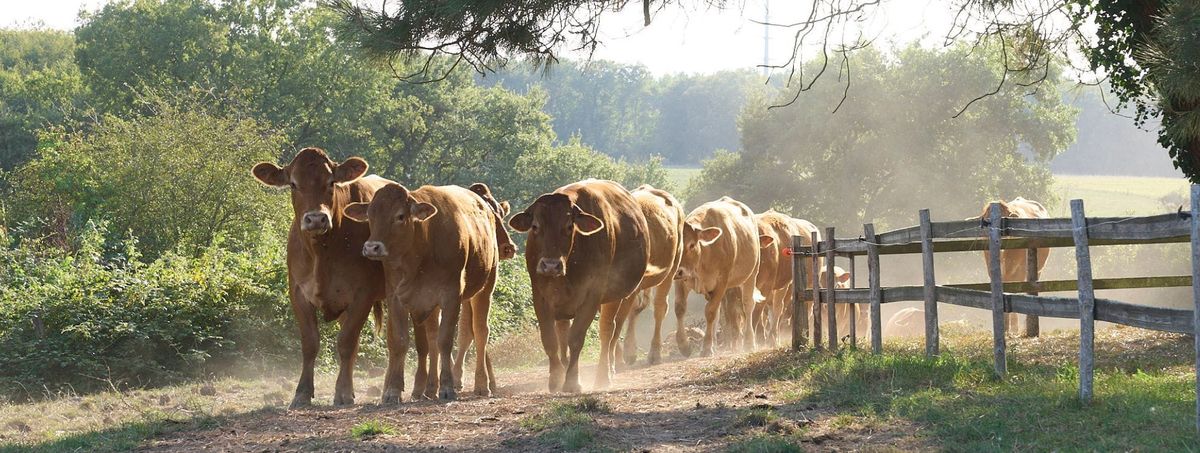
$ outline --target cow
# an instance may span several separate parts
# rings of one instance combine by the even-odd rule
[[[760,248],[760,265],[755,281],[755,287],[764,296],[765,301],[756,305],[754,312],[755,322],[760,339],[773,346],[778,343],[778,334],[784,313],[788,311],[785,306],[792,298],[792,276],[793,267],[791,257],[784,254],[785,249],[791,247],[793,236],[801,236],[803,244],[811,246],[812,234],[817,231],[816,226],[805,220],[795,219],[771,209],[766,212],[754,215],[754,219],[760,236],[772,238],[768,244]],[[808,260],[802,260],[806,268],[811,267]]]
[[[458,186],[423,186],[413,191],[394,183],[382,187],[370,203],[352,203],[345,207],[346,217],[369,224],[370,238],[362,245],[362,256],[382,262],[387,283],[389,311],[400,313],[407,312],[422,320],[440,310],[441,316],[437,333],[437,347],[440,365],[438,398],[452,401],[457,395],[451,361],[461,308],[467,304],[474,319],[470,326],[476,345],[474,394],[482,396],[490,396],[496,390],[496,381],[487,352],[488,330],[487,317],[496,280],[500,253],[497,245],[496,218],[498,213],[476,193]],[[400,350],[407,350],[407,337],[396,338]],[[398,394],[402,390],[403,363],[398,371],[401,375],[399,389],[384,389]]]
[[[599,310],[601,346],[600,362],[596,370],[596,388],[608,386],[610,351],[615,335],[616,313],[620,303],[634,295],[648,270],[649,243],[647,222],[638,203],[627,189],[613,181],[588,179],[561,187],[538,198],[522,212],[513,216],[508,223],[515,231],[528,234],[525,253],[527,270],[530,275],[534,306],[543,345],[549,361],[548,389],[552,392],[576,393],[581,390],[578,377],[578,362],[588,328]]]
[[[855,319],[856,335],[862,337],[869,336],[869,304],[861,304],[835,303],[834,307],[837,320],[837,331],[842,339],[848,338],[850,331],[850,316],[852,309],[855,313]],[[853,276],[839,266],[834,266],[834,287],[838,289],[850,289],[850,280]],[[822,285],[826,284],[828,277],[828,271],[822,271],[820,275]]]
[[[641,282],[637,296],[622,302],[617,314],[617,333],[623,321],[628,323],[623,348],[613,348],[614,356],[618,356],[620,351],[624,352],[624,362],[632,366],[637,359],[636,322],[637,316],[652,302],[654,306],[654,328],[647,360],[652,365],[660,363],[662,344],[661,331],[662,323],[667,311],[667,298],[673,286],[683,288],[675,283],[673,277],[682,258],[682,234],[684,214],[682,205],[672,194],[649,185],[642,185],[630,192],[640,207],[648,225],[649,255],[648,267],[663,270],[656,274],[647,275]],[[678,319],[677,325],[683,326],[683,313],[677,309]],[[610,363],[616,363],[615,357]]]
[[[336,406],[354,403],[353,371],[361,330],[370,313],[374,312],[377,327],[382,315],[382,300],[385,296],[383,269],[379,264],[366,259],[359,252],[370,233],[365,225],[344,221],[342,210],[349,203],[370,201],[378,189],[391,182],[374,175],[364,177],[369,165],[361,158],[351,157],[340,163],[331,160],[324,150],[310,147],[301,150],[288,165],[282,167],[270,162],[257,163],[252,169],[252,175],[264,185],[290,189],[294,215],[287,241],[288,290],[292,309],[296,317],[301,338],[302,372],[290,407],[308,406],[314,396],[313,374],[319,343],[318,312],[325,321],[338,320],[340,327],[337,340],[339,367],[333,402]],[[419,347],[418,383],[425,371],[424,357]],[[404,357],[389,353],[389,365],[403,362]],[[423,331],[417,331],[418,343],[425,338]]]
[[[742,314],[737,331],[730,334],[741,340],[743,350],[755,350],[752,315],[754,304],[764,298],[755,288],[755,279],[759,269],[760,249],[770,244],[771,238],[759,235],[753,217],[753,212],[745,204],[728,197],[702,204],[686,216],[683,233],[684,247],[683,257],[675,277],[686,285],[676,304],[685,304],[687,291],[694,291],[703,295],[707,301],[705,308],[706,329],[701,351],[702,356],[713,355],[714,323],[728,289],[736,289],[739,294]],[[691,355],[682,329],[677,329],[677,340],[684,356]]]
[[[903,336],[910,336],[924,333],[924,310],[921,308],[910,308],[901,309],[890,317],[881,330],[884,337]]]
[[[1023,282],[1027,280],[1027,250],[1001,250],[1001,273],[1003,282]],[[1001,209],[1001,217],[1012,218],[1045,218],[1049,216],[1048,212],[1039,202],[1018,197],[1010,202],[998,201]],[[1024,333],[1024,337],[1036,337],[1038,328],[1038,318],[1034,316],[1026,316],[1026,323]],[[1039,272],[1044,268],[1048,258],[1049,248],[1037,248],[1037,266]],[[1015,333],[1017,325],[1017,313],[1007,313],[1006,318],[1006,330]],[[981,218],[986,219],[990,218],[990,203],[984,205]],[[984,251],[985,270],[990,260],[990,251]]]

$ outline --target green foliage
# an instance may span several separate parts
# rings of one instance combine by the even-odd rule
[[[0,29],[0,170],[11,170],[31,157],[37,145],[36,130],[48,124],[59,124],[69,117],[84,90],[81,77],[73,59],[74,40],[69,33],[49,30],[18,30]]]
[[[242,253],[227,252],[217,244],[201,249],[197,254],[169,251],[152,260],[144,260],[134,239],[106,246],[104,227],[88,224],[71,253],[32,240],[0,251],[0,393],[19,397],[67,387],[79,391],[99,388],[156,385],[182,378],[200,376],[232,361],[260,361],[293,347],[292,335],[280,335],[293,329],[286,301],[286,276],[280,247],[267,247]]]
[[[68,233],[91,220],[105,220],[117,234],[128,233],[142,241],[142,249],[154,256],[167,251],[210,246],[220,236],[228,247],[239,249],[280,234],[288,220],[282,195],[260,189],[247,171],[256,161],[273,160],[284,141],[256,120],[208,112],[204,104],[194,101],[180,102],[149,98],[151,113],[129,117],[106,116],[84,132],[46,132],[37,157],[13,175],[12,218],[22,224],[42,219],[61,220],[67,228],[53,233]]]
[[[379,420],[368,420],[353,426],[350,431],[351,435],[357,439],[362,440],[374,437],[379,435],[392,434],[396,431],[391,426]]]
[[[667,174],[659,159],[653,159],[642,164],[630,164],[622,160],[616,160],[579,142],[578,137],[573,137],[567,144],[522,155],[517,161],[511,174],[512,179],[503,185],[517,209],[522,209],[540,195],[552,191],[557,187],[587,178],[608,179],[619,182],[631,189],[643,183],[670,190]]]
[[[773,434],[760,434],[747,437],[739,440],[730,445],[727,451],[731,453],[799,453],[805,451],[801,446],[799,440],[792,436]]]
[[[774,101],[763,99],[750,103],[741,116],[742,148],[740,153],[717,152],[691,186],[686,197],[693,205],[728,194],[759,210],[774,208],[822,224],[859,228],[864,222],[875,221],[879,227],[910,224],[918,208],[937,207],[939,215],[961,218],[977,214],[985,199],[1023,197],[1045,200],[1051,178],[1046,163],[1072,141],[1074,111],[1063,104],[1051,81],[1032,94],[1014,84],[980,101],[955,119],[964,102],[993,86],[997,77],[985,56],[961,47],[935,51],[914,46],[898,50],[894,59],[873,51],[860,52],[853,87],[843,104],[844,85],[824,81],[803,94],[803,101],[783,108],[767,109],[770,104],[787,102],[795,93],[783,90]],[[948,87],[945,80],[957,81]]]
[[[480,79],[519,92],[541,89],[549,95],[544,109],[553,119],[553,126],[558,138],[578,137],[579,141],[610,155],[640,160],[659,155],[669,165],[694,165],[718,148],[735,148],[738,143],[736,116],[759,84],[752,71],[727,71],[704,75],[681,75],[654,77],[642,66],[603,61],[582,62],[570,61],[552,67],[545,73],[530,70],[524,65],[501,70]]]
[[[519,253],[515,258],[501,262],[496,285],[493,295],[493,300],[489,312],[489,325],[490,335],[497,338],[526,331],[537,326],[531,296],[531,285],[523,254]]]

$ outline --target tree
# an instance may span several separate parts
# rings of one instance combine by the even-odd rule
[[[843,101],[843,87],[833,83],[819,83],[800,101],[787,108],[769,109],[765,106],[793,96],[786,88],[776,92],[774,99],[759,98],[744,110],[741,118],[742,146],[741,153],[720,152],[707,163],[686,198],[696,204],[729,194],[758,210],[773,208],[822,224],[858,227],[869,220],[896,226],[910,223],[917,209],[936,207],[939,215],[961,218],[977,215],[984,200],[1021,196],[1043,200],[1049,193],[1048,161],[1073,141],[1074,110],[1063,103],[1050,83],[1032,95],[1014,84],[981,101],[956,119],[960,96],[988,86],[995,78],[995,66],[987,65],[986,57],[961,46],[943,51],[906,47],[888,58],[876,51],[865,51],[859,59],[854,96]],[[840,104],[837,115],[828,113]],[[945,80],[958,81],[948,87]]]
[[[274,160],[284,138],[253,119],[213,112],[204,103],[191,99],[147,99],[149,113],[129,118],[106,115],[85,132],[44,132],[38,157],[17,170],[12,179],[13,195],[9,198],[14,224],[29,223],[40,219],[61,220],[62,231],[50,231],[71,238],[76,230],[91,222],[107,222],[111,231],[136,237],[152,257],[173,249],[186,251],[209,246],[218,240],[235,249],[248,247],[285,229],[289,213],[281,194],[262,190],[247,172],[258,161]]]
[[[0,170],[10,170],[25,162],[33,155],[37,143],[36,130],[47,125],[61,123],[70,116],[83,91],[83,85],[72,55],[74,41],[69,33],[50,30],[0,30]]]
[[[1026,86],[1044,84],[1054,63],[1070,61],[1070,52],[1082,48],[1093,71],[1105,70],[1123,104],[1136,105],[1138,125],[1158,117],[1163,122],[1158,139],[1187,177],[1200,183],[1200,38],[1200,3],[1188,0],[967,0],[955,3],[956,15],[944,41],[966,43],[1002,54],[991,63],[1000,67],[992,87],[983,87],[952,115],[959,115],[978,100],[996,94],[1017,78]],[[630,3],[625,0],[463,0],[446,7],[442,3],[406,2],[402,8],[375,10],[358,6],[352,0],[326,0],[326,4],[344,17],[341,33],[372,54],[386,56],[418,53],[451,54],[485,72],[515,53],[543,61],[555,61],[554,49],[561,45],[592,48],[599,44],[597,30],[601,17]],[[816,1],[806,17],[768,25],[795,37],[794,53],[782,63],[770,67],[788,69],[792,96],[779,98],[777,105],[791,105],[826,73],[831,63],[843,73],[851,73],[851,56],[872,45],[860,30],[877,11],[880,0]],[[815,43],[822,63],[803,71],[802,55]],[[642,0],[647,26],[653,10],[677,4],[666,0]],[[1083,31],[1096,24],[1095,39]],[[854,78],[841,78],[847,92]]]

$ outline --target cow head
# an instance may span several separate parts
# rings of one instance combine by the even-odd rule
[[[366,173],[368,165],[362,158],[352,157],[339,164],[331,160],[325,152],[318,148],[305,148],[299,152],[287,166],[281,167],[271,162],[263,162],[253,166],[252,173],[257,180],[268,186],[290,188],[293,208],[300,225],[300,230],[308,234],[321,235],[332,229],[335,219],[335,201],[348,199],[348,189],[346,185],[358,179]]]
[[[849,272],[838,266],[834,266],[835,287],[840,289],[843,288],[849,288],[849,282],[852,276]],[[822,286],[826,285],[828,277],[828,271],[822,270],[820,274],[820,281]]]
[[[421,224],[439,212],[436,207],[428,203],[418,201],[412,197],[407,189],[400,184],[391,183],[378,190],[370,203],[357,202],[347,205],[344,210],[344,215],[353,221],[368,222],[370,227],[370,238],[363,244],[362,255],[370,259],[382,260],[390,254],[396,254],[413,248],[413,243],[418,237],[417,230]]]
[[[537,260],[536,272],[540,275],[558,277],[566,275],[567,269],[567,259],[573,247],[576,234],[584,236],[591,235],[605,228],[603,221],[595,216],[584,211],[565,194],[551,193],[540,197],[524,211],[513,216],[509,223],[516,231],[529,234],[530,242],[536,243],[542,256],[528,258]]]
[[[705,228],[696,222],[686,222],[683,229],[683,255],[677,272],[674,278],[678,280],[689,280],[694,282],[698,277],[696,270],[702,259],[704,249],[717,241],[723,233],[719,227],[711,227]]]
[[[510,204],[506,201],[498,202],[488,186],[483,183],[475,183],[468,187],[468,189],[479,196],[485,203],[501,220],[496,226],[497,230],[497,241],[499,249],[500,259],[504,260],[514,257],[516,253],[516,245],[512,243],[506,231],[503,231],[504,226],[502,220],[507,217],[510,211]]]
[[[1002,200],[999,200],[994,202],[999,204],[1001,213],[1000,217],[1016,217],[1016,213],[1009,204],[1009,203]],[[982,211],[981,218],[985,220],[990,218],[990,208],[991,202],[984,204]]]

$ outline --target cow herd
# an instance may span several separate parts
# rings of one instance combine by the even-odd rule
[[[322,149],[305,148],[286,166],[260,162],[251,174],[264,185],[290,189],[294,216],[287,243],[289,295],[300,333],[303,364],[292,407],[309,405],[314,395],[313,370],[318,348],[318,317],[340,323],[336,349],[340,366],[333,398],[334,405],[354,404],[353,369],[362,328],[370,315],[384,328],[389,354],[381,402],[398,403],[404,390],[405,362],[411,336],[417,355],[412,399],[455,399],[462,386],[463,363],[470,345],[474,343],[474,394],[484,396],[496,393],[497,382],[488,348],[488,314],[501,260],[513,257],[517,250],[505,225],[526,236],[525,260],[532,287],[532,302],[549,368],[548,389],[553,392],[580,392],[579,359],[592,321],[599,318],[600,351],[594,388],[606,388],[620,361],[631,365],[637,356],[633,322],[639,313],[652,304],[655,322],[647,360],[654,365],[662,360],[662,322],[666,314],[668,293],[675,291],[676,345],[684,357],[693,353],[683,323],[690,291],[704,296],[706,326],[699,353],[713,355],[717,315],[726,314],[725,344],[747,351],[777,343],[789,320],[792,262],[783,252],[795,235],[808,241],[817,230],[813,224],[772,210],[755,215],[747,205],[728,197],[705,203],[685,215],[682,204],[671,194],[647,185],[630,190],[615,182],[590,179],[570,184],[543,195],[509,218],[510,204],[496,200],[488,185],[408,187],[367,173],[368,164],[357,156],[335,163]],[[849,276],[839,270],[837,281],[845,283]],[[627,328],[623,345],[618,342],[622,328]]]

